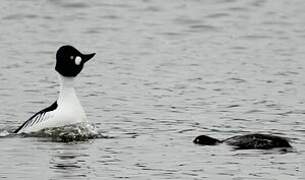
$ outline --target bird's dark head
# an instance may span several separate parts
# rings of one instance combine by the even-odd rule
[[[192,141],[196,144],[205,145],[215,145],[221,143],[221,141],[217,139],[204,135],[201,135],[197,137]]]
[[[59,48],[56,54],[56,63],[55,70],[60,74],[63,76],[68,77],[75,77],[80,73],[83,68],[84,64],[89,60],[95,55],[95,53],[89,54],[84,54],[80,53],[77,49],[69,45],[66,45]]]

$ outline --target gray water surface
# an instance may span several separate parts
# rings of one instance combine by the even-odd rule
[[[1,2],[0,25],[0,128],[2,133],[16,128],[34,113],[56,101],[58,90],[57,74],[54,70],[56,50],[62,45],[71,44],[84,53],[97,53],[94,59],[87,63],[77,80],[76,90],[91,122],[105,135],[114,138],[103,138],[71,143],[59,143],[36,137],[11,137],[3,136],[0,140],[0,179],[182,179],[223,179],[246,180],[255,179],[268,180],[305,179],[305,173],[305,21],[305,1],[301,0],[188,0],[100,0],[44,0],[40,1],[28,0],[5,0]],[[204,134],[221,139],[251,132],[270,133],[290,138],[295,151],[285,154],[276,151],[246,150],[234,151],[228,146],[197,146],[191,142],[197,135]]]

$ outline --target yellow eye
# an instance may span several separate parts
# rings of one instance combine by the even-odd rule
[[[70,56],[70,59],[73,60],[74,58],[74,56]]]

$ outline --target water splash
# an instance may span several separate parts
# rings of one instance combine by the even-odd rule
[[[10,135],[10,133],[6,130],[0,130],[0,137],[5,137]]]
[[[101,138],[105,138],[107,136],[103,136],[101,132],[98,131],[94,125],[86,123],[77,123],[79,124],[75,124],[61,127],[50,128],[46,128],[37,132],[27,133],[22,133],[20,134],[24,137],[41,137],[50,139],[51,141],[62,142],[81,141],[85,141],[91,139]]]
[[[109,138],[108,136],[104,136],[101,131],[96,128],[93,124],[85,123],[77,123],[79,124],[75,124],[61,127],[49,128],[44,129],[37,132],[16,134],[12,132],[14,131],[13,130],[7,129],[0,129],[0,138],[17,137],[15,136],[28,137],[38,137],[45,138],[48,140],[58,142],[63,142],[82,141],[86,141],[90,139],[105,138]]]

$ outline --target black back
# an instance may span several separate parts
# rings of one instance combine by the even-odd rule
[[[291,146],[286,138],[278,136],[266,134],[248,134],[246,135],[234,136],[223,141],[225,142],[225,143],[230,145],[235,146],[235,149],[262,149],[281,148],[287,148],[291,147]]]
[[[283,148],[289,148],[293,147],[289,144],[289,142],[286,138],[278,136],[266,134],[249,134],[245,135],[240,135],[231,137],[226,139],[222,141],[219,140],[205,135],[201,135],[195,138],[193,142],[196,144],[205,145],[215,145],[223,142],[229,145],[234,146],[234,149],[262,149]]]
[[[31,126],[44,120],[46,119],[44,117],[46,113],[54,110],[58,107],[57,102],[56,100],[52,105],[42,110],[35,114],[22,124],[19,128],[14,131],[14,133],[17,133],[22,129],[31,125]],[[37,117],[39,116],[39,118],[35,118]]]

